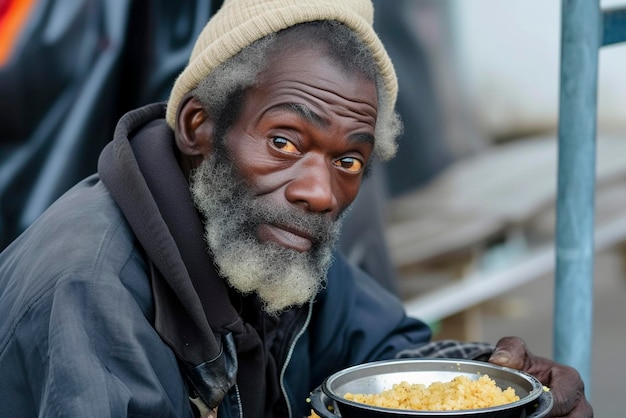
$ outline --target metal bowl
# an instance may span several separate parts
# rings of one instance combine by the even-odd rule
[[[362,418],[443,417],[515,418],[545,417],[552,407],[552,395],[544,390],[543,386],[536,378],[521,371],[497,366],[489,363],[469,360],[445,359],[399,359],[362,364],[345,369],[330,376],[311,394],[311,405],[314,411],[323,418],[328,418],[340,416],[346,418],[358,417]],[[511,386],[521,400],[509,404],[479,409],[451,411],[419,411],[394,409],[371,406],[345,399],[344,395],[349,392],[353,393],[374,394],[379,393],[403,381],[428,385],[435,382],[447,382],[458,376],[463,375],[471,379],[477,379],[486,373],[503,390]]]

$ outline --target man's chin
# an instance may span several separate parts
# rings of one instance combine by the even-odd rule
[[[306,298],[302,298],[297,300],[285,301],[276,300],[270,299],[268,300],[263,298],[257,294],[257,295],[262,303],[263,309],[265,312],[271,315],[278,315],[283,312],[290,309],[294,308],[298,308],[302,306],[308,302],[313,298],[315,294],[313,294]]]
[[[281,267],[273,269],[266,268],[258,270],[251,274],[247,274],[240,270],[236,264],[229,266],[217,263],[230,286],[244,294],[255,293],[260,300],[266,312],[275,314],[290,308],[301,306],[313,298],[321,288],[325,275],[308,265],[296,262],[291,264],[283,263]],[[297,253],[295,250],[280,250]]]
[[[263,305],[264,311],[271,314],[277,314],[288,309],[300,307],[311,301],[323,287],[325,283],[325,276],[309,276],[302,282],[298,283],[293,278],[286,278],[286,285],[270,286],[263,286],[255,293]]]

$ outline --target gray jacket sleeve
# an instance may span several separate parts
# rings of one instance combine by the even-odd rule
[[[154,331],[131,292],[118,282],[72,279],[60,281],[32,304],[15,329],[11,340],[1,353],[0,372],[5,388],[0,390],[4,398],[0,416],[15,417],[38,415],[48,417],[111,417],[138,416],[183,417],[191,415],[184,386],[174,356]]]

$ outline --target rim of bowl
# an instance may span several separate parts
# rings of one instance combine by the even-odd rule
[[[526,406],[537,399],[543,391],[543,386],[537,378],[525,372],[481,361],[462,359],[435,359],[419,358],[417,359],[394,359],[377,361],[360,364],[343,369],[327,377],[322,384],[322,391],[329,397],[339,404],[343,403],[352,407],[364,409],[368,411],[390,414],[423,416],[470,415],[480,413],[486,413],[502,411]],[[346,399],[331,389],[331,384],[339,378],[364,369],[371,369],[396,364],[436,364],[477,366],[517,376],[528,381],[532,388],[527,395],[517,401],[501,405],[484,408],[444,411],[414,410],[399,409],[374,406]],[[406,371],[407,372],[421,372],[418,370]]]

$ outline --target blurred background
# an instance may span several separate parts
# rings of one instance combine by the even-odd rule
[[[443,0],[375,0],[375,25],[395,64],[400,84],[398,108],[406,125],[395,160],[374,167],[346,222],[340,249],[405,301],[409,313],[428,321],[436,331],[435,337],[494,341],[505,335],[521,335],[538,355],[553,355],[554,252],[553,248],[556,181],[561,5],[559,1]],[[99,150],[111,139],[116,120],[129,109],[167,98],[172,81],[185,64],[197,33],[222,2],[205,0],[100,0],[0,0],[0,249],[5,247],[70,186],[95,171]],[[624,263],[626,222],[626,44],[601,49],[598,82],[598,137],[593,356],[591,394],[597,417],[623,416],[620,400],[626,386],[626,364],[618,355],[626,340],[622,318],[626,318]],[[625,5],[619,1],[602,0],[602,8]]]

